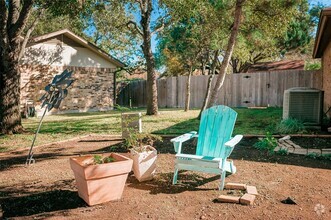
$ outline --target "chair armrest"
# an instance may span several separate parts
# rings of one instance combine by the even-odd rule
[[[235,147],[236,143],[237,145],[243,137],[243,135],[236,135],[235,137],[225,143],[224,145],[228,147]]]
[[[175,152],[180,153],[181,153],[181,149],[182,143],[192,138],[197,137],[198,137],[198,136],[196,131],[192,131],[190,132],[177,137],[170,140],[174,145]]]

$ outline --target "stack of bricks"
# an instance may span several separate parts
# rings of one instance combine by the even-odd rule
[[[220,195],[217,200],[220,202],[231,203],[236,203],[246,205],[253,205],[255,199],[258,194],[257,190],[255,186],[250,186],[245,184],[235,183],[228,183],[225,185],[225,189],[232,190],[238,190],[245,191],[245,194],[242,196],[236,196]]]

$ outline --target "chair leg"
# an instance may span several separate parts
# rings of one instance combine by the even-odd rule
[[[224,188],[226,175],[226,171],[225,170],[221,170],[221,176],[219,190],[223,190]]]
[[[177,183],[178,170],[176,167],[174,171],[173,181],[173,185]]]
[[[221,159],[219,164],[219,168],[221,172],[220,183],[219,190],[223,190],[224,188],[225,182],[226,172],[225,168],[226,158],[225,159]]]

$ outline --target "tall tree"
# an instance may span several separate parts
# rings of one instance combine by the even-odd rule
[[[179,75],[177,74],[187,75],[186,94],[185,106],[184,111],[188,111],[190,107],[190,92],[191,78],[194,70],[201,64],[197,61],[201,60],[202,52],[205,45],[201,33],[201,26],[199,22],[191,22],[185,18],[183,21],[173,25],[165,30],[159,43],[158,49],[162,51],[161,58],[166,63],[170,70],[177,71],[167,75]],[[171,67],[174,61],[176,61],[175,65],[178,65],[174,68]]]
[[[81,7],[76,7],[82,3],[78,0],[59,1],[43,0],[0,0],[0,134],[10,134],[22,132],[23,128],[21,123],[20,108],[20,73],[18,68],[20,56],[22,56],[22,52],[32,31],[28,31],[23,35],[23,31],[27,23],[32,10],[41,11],[47,8],[55,14],[60,15],[67,13],[81,12]],[[30,28],[34,28],[36,24],[32,24]],[[22,35],[24,36],[24,41],[21,40]]]
[[[125,19],[118,19],[121,24],[111,28],[118,28],[124,25],[128,27],[132,32],[137,34],[141,39],[141,47],[144,58],[147,74],[147,115],[157,115],[158,113],[157,86],[156,81],[157,80],[155,59],[154,55],[152,51],[152,37],[156,34],[163,29],[163,19],[156,19],[152,18],[152,14],[154,15],[158,13],[157,9],[161,7],[158,0],[128,0],[124,1],[108,0],[104,0],[105,4],[111,7],[117,4],[121,5],[121,9],[124,15],[125,15]],[[163,18],[161,15],[159,18]]]
[[[236,40],[237,34],[238,36],[240,22],[242,11],[243,4],[246,0],[236,0],[235,10],[234,15],[234,21],[231,32],[228,42],[227,48],[224,55],[221,66],[220,65],[219,73],[217,78],[216,83],[211,93],[210,98],[207,103],[207,108],[211,107],[211,106],[215,105],[218,95],[219,91],[221,88],[224,82],[227,70],[232,54]]]
[[[310,10],[307,0],[296,0],[291,2],[282,0],[268,1],[260,1],[250,0],[245,7],[245,14],[250,13],[250,16],[245,16],[245,21],[241,26],[237,42],[231,60],[232,72],[234,73],[247,72],[250,67],[258,62],[282,58],[286,52],[292,51],[295,53],[305,53],[307,46],[311,40],[315,25],[312,21],[313,17],[310,15],[313,8]]]
[[[135,28],[142,37],[143,41],[142,48],[144,56],[146,61],[147,73],[147,115],[157,115],[158,113],[157,85],[156,81],[157,79],[155,65],[155,59],[152,50],[151,44],[152,36],[162,29],[163,25],[151,31],[151,19],[152,13],[154,9],[152,0],[136,0],[136,4],[137,2],[141,17],[140,22],[140,27],[133,21],[130,22],[130,24],[133,24]]]
[[[34,2],[34,0],[25,0],[22,2],[19,0],[12,0],[8,1],[4,0],[0,0],[0,133],[5,134],[21,133],[23,128],[21,124],[20,107],[20,74],[18,68],[19,55],[21,47],[20,46],[21,41],[20,38],[22,32],[26,24]]]

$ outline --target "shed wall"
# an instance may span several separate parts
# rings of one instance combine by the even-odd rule
[[[80,112],[95,111],[104,111],[113,109],[114,101],[114,69],[108,68],[100,68],[68,67],[34,66],[24,65],[20,67],[21,75],[21,103],[24,104],[28,100],[33,100],[38,109],[40,109],[39,102],[40,97],[43,95],[45,86],[50,83],[54,75],[59,74],[65,69],[67,68],[74,71],[73,76],[75,80],[68,90],[68,95],[64,100],[58,110],[53,110],[52,113]]]
[[[328,44],[328,45],[324,51],[322,58],[323,80],[324,100],[324,112],[328,110],[331,106],[331,40]],[[329,110],[328,114],[331,118],[331,113]]]

